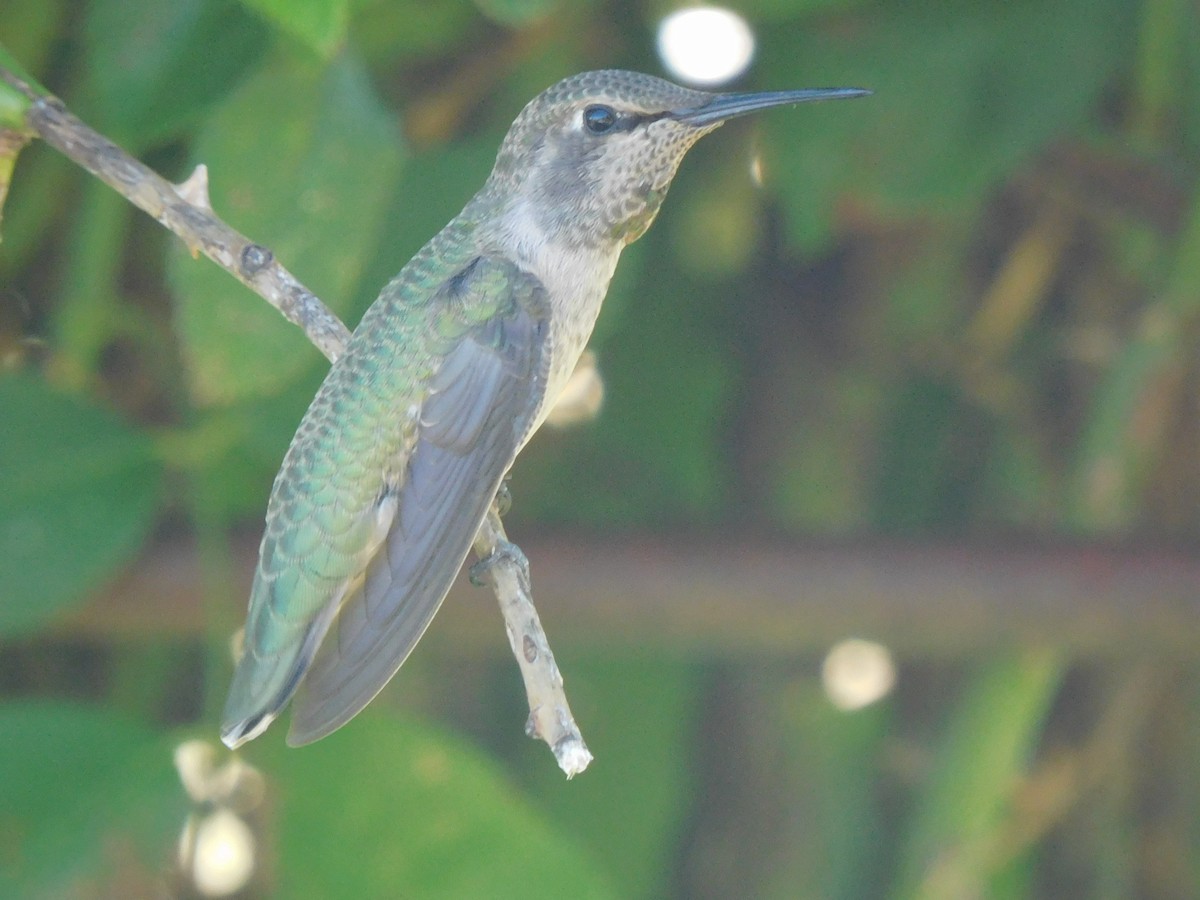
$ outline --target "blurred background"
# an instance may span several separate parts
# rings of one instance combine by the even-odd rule
[[[327,363],[277,312],[51,149],[34,142],[17,162],[0,245],[0,895],[16,897],[1187,897],[1200,895],[1200,393],[1200,8],[1184,0],[1013,0],[1009,2],[746,0],[703,15],[671,2],[519,0],[6,0],[0,12],[0,44],[92,126],[176,182],[206,162],[216,212],[268,248],[352,326],[382,285],[482,185],[506,128],[526,101],[559,78],[589,68],[631,68],[718,90],[868,86],[871,99],[782,109],[730,124],[691,151],[655,226],[625,253],[593,341],[604,389],[580,425],[541,433],[515,467],[508,533],[531,557],[534,593],[594,765],[568,784],[544,746],[524,737],[525,697],[491,593],[460,584],[402,672],[361,717],[318,745],[287,751],[280,726],[234,756],[218,744],[216,730],[272,477]]]

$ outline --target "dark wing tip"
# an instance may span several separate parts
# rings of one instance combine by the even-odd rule
[[[276,713],[262,713],[244,719],[224,723],[221,728],[221,739],[224,744],[231,749],[235,749],[245,743],[261,735],[276,717]]]

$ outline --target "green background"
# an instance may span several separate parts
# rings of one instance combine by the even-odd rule
[[[1012,0],[1005,2],[750,0],[734,4],[758,35],[757,58],[737,89],[869,86],[872,99],[780,110],[726,127],[691,152],[655,227],[625,254],[594,337],[607,397],[595,421],[535,439],[515,469],[509,536],[528,547],[552,534],[601,547],[642,541],[781,546],[891,539],[916,549],[948,542],[1125,545],[1193,554],[1200,536],[1200,192],[1200,11],[1183,0]],[[1067,628],[1036,641],[966,646],[936,621],[903,647],[897,691],[861,712],[839,713],[825,700],[818,674],[824,646],[673,640],[681,625],[666,618],[621,642],[555,641],[555,597],[535,592],[596,764],[567,784],[544,748],[523,738],[523,693],[499,635],[489,651],[441,633],[359,720],[310,749],[286,751],[278,727],[241,754],[264,777],[266,799],[244,812],[258,839],[259,865],[245,897],[1175,897],[1200,895],[1200,696],[1195,635],[1163,635],[1180,654],[1109,643],[1077,652],[1090,615],[1085,594],[1060,597]],[[188,800],[171,763],[181,739],[213,740],[247,585],[237,561],[255,544],[272,476],[327,363],[277,312],[37,141],[18,160],[0,244],[0,894],[28,898],[190,895],[174,856],[184,822],[232,799]],[[90,124],[175,181],[207,163],[215,211],[274,254],[352,326],[385,282],[482,184],[508,123],[537,91],[575,70],[621,67],[662,74],[653,35],[671,3],[531,0],[10,0],[0,8],[0,45]],[[200,562],[178,625],[104,629],[105,601],[147,565],[171,572],[169,551]],[[1004,609],[978,629],[1006,634]]]

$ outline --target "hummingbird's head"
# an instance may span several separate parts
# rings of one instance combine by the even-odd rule
[[[629,243],[641,235],[652,222],[685,153],[698,139],[718,127],[727,119],[764,108],[810,100],[857,96],[868,92],[854,89],[815,90],[738,94],[715,94],[684,88],[658,78],[631,72],[611,70],[581,73],[559,82],[531,101],[515,120],[501,147],[490,181],[536,217],[537,226],[551,239],[576,243]]]

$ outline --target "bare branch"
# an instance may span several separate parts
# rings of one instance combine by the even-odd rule
[[[206,169],[201,166],[179,186],[171,184],[70,113],[58,98],[41,94],[1,65],[0,78],[32,101],[26,116],[29,127],[42,139],[122,195],[182,239],[194,255],[201,252],[271,304],[302,331],[332,363],[341,355],[350,339],[350,332],[334,313],[277,261],[271,250],[243,236],[215,215],[208,198]],[[496,551],[510,547],[494,508],[473,544],[481,559],[490,560],[489,578],[498,599],[525,683],[531,711],[528,733],[549,743],[568,778],[585,769],[591,757],[570,713],[562,687],[562,680],[530,597],[527,577],[513,555]]]
[[[218,218],[205,201],[203,206],[190,202],[177,188],[74,117],[56,98],[37,98],[28,114],[29,123],[43,140],[113,188],[183,240],[193,254],[204,254],[280,311],[289,321],[301,328],[310,341],[333,362],[349,342],[350,332],[335,314],[278,262],[270,249],[245,237]]]
[[[574,721],[563,687],[563,681],[531,597],[527,563],[523,554],[507,540],[499,514],[494,504],[476,536],[475,548],[500,603],[511,648],[525,681],[530,712],[525,730],[530,737],[542,740],[550,746],[561,768],[569,778],[585,770],[593,758]]]

